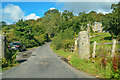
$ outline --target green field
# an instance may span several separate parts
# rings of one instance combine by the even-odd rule
[[[92,44],[95,40],[97,43],[105,43],[112,42],[111,36],[108,32],[106,33],[96,33],[93,34],[91,35],[96,36],[91,38],[90,37],[90,41]]]

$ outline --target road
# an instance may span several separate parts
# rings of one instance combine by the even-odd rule
[[[69,64],[66,63],[57,56],[50,48],[50,43],[48,43],[35,49],[32,53],[32,55],[26,62],[22,63],[18,66],[7,70],[3,72],[3,78],[94,78],[94,77],[87,74],[78,70],[77,70],[69,65]]]

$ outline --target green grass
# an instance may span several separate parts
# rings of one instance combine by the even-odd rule
[[[100,62],[96,60],[96,62],[94,63],[92,63],[92,59],[88,60],[84,59],[80,59],[77,54],[76,56],[75,53],[64,52],[63,50],[56,50],[52,48],[55,53],[65,58],[66,58],[71,55],[72,55],[72,57],[69,62],[68,60],[68,64],[69,63],[77,69],[85,72],[91,75],[95,76],[99,76],[101,78],[110,78],[111,72],[112,72],[111,68],[111,64],[109,63],[108,62],[105,70],[100,66]],[[99,58],[98,60],[100,60]]]
[[[110,53],[112,48],[112,44],[106,44],[106,45],[103,43],[107,43],[112,42],[111,35],[108,33],[95,33],[92,35],[97,35],[97,36],[90,38],[90,42],[93,43],[95,41],[98,43],[102,43],[104,44],[96,45],[96,53],[96,54],[100,54],[101,51],[97,51],[98,50],[102,49],[103,50],[105,51],[103,52]],[[120,44],[116,44],[116,50],[117,50],[120,48],[118,47]],[[93,45],[91,45],[91,52],[93,48]],[[107,51],[108,49],[109,51],[110,52]]]
[[[112,67],[111,64],[111,60],[109,60],[109,57],[107,57],[108,59],[105,70],[102,65],[101,67],[101,63],[102,57],[99,56],[99,54],[103,55],[107,54],[105,55],[109,55],[112,53],[105,50],[108,49],[112,49],[112,45],[98,45],[97,44],[96,49],[101,49],[101,51],[96,51],[96,53],[97,57],[94,59],[90,58],[89,60],[84,59],[80,59],[77,54],[76,56],[75,53],[66,52],[63,50],[56,50],[52,48],[54,52],[63,57],[66,58],[71,55],[72,55],[72,58],[68,62],[77,69],[85,72],[91,75],[98,76],[101,78],[110,78],[110,76],[112,72],[111,67]],[[91,35],[98,35],[96,36],[91,38],[90,41],[92,43],[95,41],[97,41],[97,43],[105,43],[112,42],[111,37],[112,36],[108,33],[96,33]],[[92,54],[93,45],[91,45],[91,52]],[[118,44],[116,44],[116,49],[118,49]],[[94,60],[94,64],[93,62]]]
[[[90,38],[90,42],[93,43],[95,41],[98,43],[105,43],[112,42],[111,35],[108,33],[93,33],[98,35],[95,36],[97,37],[94,37]]]
[[[71,55],[74,55],[76,53],[69,53],[62,50],[56,50],[52,48],[54,47],[51,47],[54,52],[63,57],[66,58]]]
[[[12,64],[9,66],[2,68],[2,71],[4,71],[13,67],[15,67],[19,65],[19,63],[14,63],[16,64]]]
[[[105,70],[104,69],[104,68],[100,66],[100,62],[99,61],[95,61],[95,63],[92,63],[92,60],[90,59],[91,60],[81,59],[77,56],[72,56],[71,60],[69,62],[70,64],[79,70],[81,70],[85,72],[86,72],[91,75],[98,76],[101,78],[110,78],[111,72],[112,72],[111,68],[111,64],[109,63],[108,62]]]

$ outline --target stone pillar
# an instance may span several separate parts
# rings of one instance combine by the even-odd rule
[[[0,58],[2,58],[6,57],[5,52],[6,54],[6,37],[4,35],[0,35]]]
[[[87,60],[90,56],[90,44],[89,33],[86,31],[81,31],[79,34],[79,38],[78,36],[79,40],[79,57],[83,59],[86,58]]]

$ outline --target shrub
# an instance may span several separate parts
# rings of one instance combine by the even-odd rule
[[[63,32],[61,32],[57,34],[57,36],[53,38],[51,45],[53,47],[57,50],[60,49],[69,50],[70,52],[70,46],[74,45],[74,31],[69,29],[67,29]]]
[[[33,37],[40,43],[40,45],[44,44],[44,43],[46,39],[46,35],[44,34],[42,34],[38,36]]]
[[[113,73],[112,71],[111,78],[115,79],[113,78],[117,79],[120,79],[120,60],[119,62],[120,58],[120,55],[115,55],[112,59],[112,67]]]
[[[9,51],[6,56],[6,58],[3,58],[2,61],[2,68],[6,67],[11,66],[11,65],[16,63],[16,56],[18,51],[16,51],[12,50],[14,51]]]
[[[62,41],[62,47],[64,50],[73,51],[71,49],[74,44],[74,39],[66,39]]]

